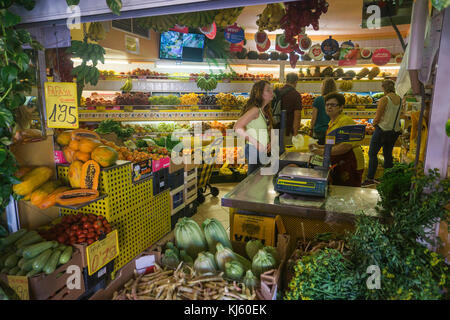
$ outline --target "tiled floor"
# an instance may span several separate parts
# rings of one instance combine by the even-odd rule
[[[215,218],[222,223],[222,224],[229,234],[229,212],[228,208],[221,206],[221,199],[224,195],[232,190],[238,183],[223,183],[221,184],[212,184],[219,189],[219,194],[216,198],[211,195],[206,196],[205,202],[198,206],[197,213],[191,219],[195,220],[200,226],[204,220],[208,218]],[[168,239],[173,237],[173,231],[167,235],[158,242],[164,243],[167,242]]]

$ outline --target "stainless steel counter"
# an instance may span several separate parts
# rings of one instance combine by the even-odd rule
[[[280,203],[279,193],[274,190],[273,181],[274,176],[270,175],[261,175],[259,169],[245,179],[232,191],[225,195],[222,199],[222,206],[253,212],[295,216],[305,218],[323,220],[330,222],[348,222],[352,223],[357,215],[363,210],[365,214],[373,216],[378,216],[375,208],[379,199],[378,191],[375,189],[335,186],[329,185],[328,194],[323,204],[317,209],[317,199],[309,205],[307,201],[303,201],[303,205],[284,204]]]

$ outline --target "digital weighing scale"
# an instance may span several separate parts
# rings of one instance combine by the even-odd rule
[[[365,135],[365,125],[352,125],[339,128],[333,131],[326,136],[326,142],[323,160],[323,165],[315,168],[304,168],[287,166],[287,164],[295,164],[296,160],[288,163],[288,159],[300,159],[301,157],[293,155],[283,157],[283,164],[280,157],[280,164],[282,168],[277,177],[275,183],[275,189],[277,192],[303,196],[326,197],[328,188],[329,170],[331,159],[331,149],[334,144],[345,142],[350,142],[363,140]]]

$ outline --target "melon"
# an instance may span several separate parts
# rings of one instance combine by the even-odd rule
[[[361,51],[360,49],[360,54],[362,59],[370,59],[372,55],[372,51],[369,49],[362,49]]]
[[[258,59],[263,60],[268,60],[269,58],[269,54],[265,53],[261,53],[261,55],[260,53]]]
[[[280,56],[280,54],[276,51],[274,51],[270,53],[270,59],[273,60],[279,60]]]
[[[254,60],[258,59],[258,55],[259,56],[257,52],[255,51],[249,51],[247,57],[248,55],[248,59],[252,59]]]
[[[246,59],[247,55],[247,51],[248,52],[246,48],[242,48],[242,51],[237,53],[237,58],[240,59]]]
[[[280,60],[287,60],[288,59],[288,55],[285,53],[281,53],[280,56]]]

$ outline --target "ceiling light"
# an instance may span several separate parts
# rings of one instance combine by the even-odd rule
[[[211,70],[226,70],[225,66],[212,66],[204,65],[184,64],[175,65],[171,64],[156,64],[155,68],[162,69],[192,69]]]
[[[130,64],[130,62],[126,60],[121,60],[105,59],[105,63],[103,64]],[[82,59],[76,58],[71,58],[72,61],[78,63],[82,63]]]
[[[247,67],[247,70],[250,71],[267,71],[265,72],[274,71],[278,71],[281,69],[274,67],[276,68],[272,67]]]

